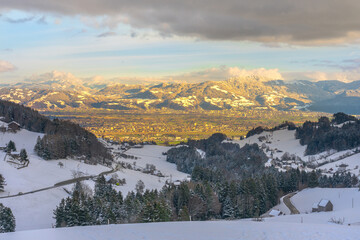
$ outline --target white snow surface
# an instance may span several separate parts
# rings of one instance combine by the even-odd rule
[[[65,240],[69,239],[84,240],[144,240],[187,240],[191,239],[202,240],[300,240],[338,240],[340,239],[353,240],[359,239],[360,232],[360,228],[356,226],[344,226],[334,225],[330,226],[318,224],[310,224],[282,223],[282,224],[270,222],[234,221],[207,221],[203,222],[178,222],[156,223],[112,225],[80,227],[49,229],[27,231],[23,231],[12,233],[0,234],[0,240],[46,240],[50,239],[55,240]]]
[[[277,157],[281,158],[281,156],[286,152],[290,152],[288,153],[295,154],[303,159],[306,147],[301,145],[298,139],[295,139],[295,130],[289,130],[285,129],[283,130],[279,130],[271,132],[267,132],[265,131],[260,134],[257,134],[245,139],[241,140],[235,140],[232,142],[238,143],[242,148],[246,144],[250,144],[257,143],[260,147],[264,142],[259,141],[259,137],[266,137],[267,141],[266,145],[270,147],[270,149],[275,149],[283,151],[281,152],[275,152],[273,158]]]
[[[30,162],[28,167],[20,169],[16,166],[4,160],[5,152],[0,151],[0,172],[4,177],[7,184],[5,187],[5,192],[0,193],[0,197],[4,197],[10,195],[15,195],[21,192],[24,193],[44,188],[50,187],[59,182],[72,179],[75,173],[88,176],[95,176],[102,172],[111,170],[110,168],[100,165],[91,165],[72,159],[64,159],[47,161],[37,156],[34,152],[34,148],[38,136],[42,137],[44,134],[32,132],[23,129],[15,133],[6,132],[0,134],[0,147],[5,146],[10,140],[14,141],[18,151],[23,148],[27,150]],[[53,211],[60,202],[62,198],[69,196],[64,188],[71,192],[73,184],[44,191],[8,198],[0,198],[0,202],[6,206],[11,208],[16,218],[16,231],[34,229],[51,228],[55,221],[53,218]],[[164,177],[159,177],[137,171],[126,169],[122,169],[116,172],[120,179],[125,178],[127,183],[122,186],[113,186],[117,191],[121,191],[125,197],[129,191],[133,191],[137,182],[141,179],[145,184],[146,189],[160,189],[164,186],[166,181],[187,180],[188,174],[182,173],[176,170],[176,165],[165,161],[167,157],[161,154],[170,148],[158,146],[149,146],[139,149],[130,149],[127,154],[138,156],[139,160],[131,160],[121,159],[130,163],[136,161],[138,166],[145,167],[147,163],[152,164],[166,176]],[[95,184],[91,179],[84,182],[93,189]],[[63,168],[58,165],[59,161],[63,163]]]
[[[322,200],[330,200],[333,205],[333,212],[341,211],[349,209],[353,209],[355,211],[360,211],[360,191],[356,188],[308,188],[301,191],[292,197],[291,200],[295,207],[302,213],[311,212],[313,204],[318,203]],[[352,208],[352,202],[354,199],[354,208]],[[357,217],[360,223],[360,216]]]
[[[119,160],[130,163],[136,162],[136,166],[141,166],[139,167],[145,168],[147,164],[151,164],[155,165],[157,170],[158,170],[165,175],[165,179],[161,179],[165,182],[165,180],[174,181],[178,180],[182,181],[186,180],[189,174],[184,173],[177,170],[175,164],[166,161],[166,156],[161,154],[168,151],[171,148],[169,147],[154,145],[144,145],[143,148],[132,148],[125,152],[127,153],[125,154],[132,155],[139,158],[137,160],[131,159],[119,159]]]
[[[286,215],[270,218],[266,218],[266,222],[293,223],[320,224],[328,225],[329,230],[336,224],[330,222],[331,219],[339,220],[339,219],[344,221],[344,226],[349,224],[352,226],[357,226],[360,230],[360,215],[358,214],[360,211],[360,193],[358,188],[307,188],[296,194],[290,199],[294,206],[299,210],[300,214],[290,215],[289,210],[284,212],[283,209],[287,207],[282,203],[272,208],[281,211]],[[315,202],[317,204],[324,199],[330,200],[333,205],[333,211],[327,212],[316,212],[312,213],[312,208]]]

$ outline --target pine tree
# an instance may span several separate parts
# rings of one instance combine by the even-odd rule
[[[6,185],[4,177],[3,178],[2,174],[0,174],[0,192],[4,192],[4,186]]]
[[[10,232],[14,232],[16,227],[15,218],[10,208],[3,206],[4,205],[0,203],[0,233]]]
[[[21,161],[28,161],[28,157],[27,153],[25,149],[21,149],[20,154]]]
[[[14,142],[10,140],[8,144],[7,145],[6,150],[9,154],[11,151],[16,151],[16,147]]]
[[[143,181],[141,180],[139,180],[136,185],[135,188],[137,193],[143,194],[144,193],[145,185]]]
[[[190,221],[190,217],[189,212],[187,206],[184,206],[181,210],[180,208],[178,220],[181,221]]]
[[[309,180],[309,184],[308,184],[310,188],[312,188],[317,187],[319,183],[318,184],[318,179],[317,175],[315,171],[313,171],[310,173]]]
[[[227,196],[223,204],[223,218],[234,218],[235,213],[234,210],[232,202],[229,196]]]
[[[56,208],[54,211],[54,217],[56,222],[55,226],[58,228],[61,227],[65,227],[66,225],[65,207],[65,201],[63,198],[60,203]]]

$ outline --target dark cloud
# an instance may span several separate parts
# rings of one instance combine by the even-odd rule
[[[4,18],[4,22],[5,20],[6,22],[16,24],[28,22],[33,20],[34,18],[34,16],[30,17],[24,18],[15,19],[9,18]]]
[[[46,18],[47,17],[43,16],[36,21],[38,24],[47,24]]]
[[[352,0],[304,0],[300,1],[290,0],[225,0],[221,1],[215,0],[183,0],[179,1],[157,0],[66,0],[59,1],[55,0],[3,0],[0,8],[59,13],[67,15],[100,16],[105,16],[106,23],[113,26],[120,22],[129,24],[136,28],[150,28],[158,31],[165,36],[173,35],[190,36],[202,39],[221,40],[246,40],[264,42],[275,42],[295,44],[329,44],[351,42],[360,37],[360,1]]]
[[[99,38],[108,37],[118,35],[114,32],[106,32],[102,33],[96,36]]]

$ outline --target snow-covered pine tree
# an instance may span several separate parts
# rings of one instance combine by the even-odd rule
[[[6,150],[8,153],[12,151],[16,151],[16,147],[14,142],[10,140],[6,147]]]
[[[21,149],[20,154],[21,161],[28,161],[28,157],[27,153],[25,149]]]
[[[4,192],[4,186],[6,185],[4,177],[3,178],[2,174],[0,174],[0,192]]]
[[[232,202],[229,196],[227,196],[223,204],[223,218],[234,218],[235,213]]]
[[[57,206],[53,213],[54,213],[54,217],[56,222],[55,225],[57,228],[60,227],[65,227],[66,225],[65,207],[65,199],[62,199],[59,205],[60,206]]]
[[[10,232],[14,232],[15,230],[16,225],[15,218],[10,208],[6,207],[2,204],[0,202],[0,233]]]

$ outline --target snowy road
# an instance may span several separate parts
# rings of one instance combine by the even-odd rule
[[[288,207],[292,215],[293,214],[300,214],[300,213],[297,208],[293,205],[290,199],[292,197],[297,193],[295,191],[294,193],[290,193],[286,195],[283,199],[284,204]]]
[[[68,185],[73,184],[79,181],[83,181],[95,178],[99,176],[104,175],[110,174],[119,170],[116,167],[115,169],[111,169],[113,170],[103,172],[97,175],[84,176],[70,179],[63,181],[57,183],[52,186],[47,187],[39,189],[26,192],[21,192],[17,194],[5,196],[0,197],[0,199],[10,198],[15,197],[19,197],[21,196],[35,193],[45,191],[56,188]]]

